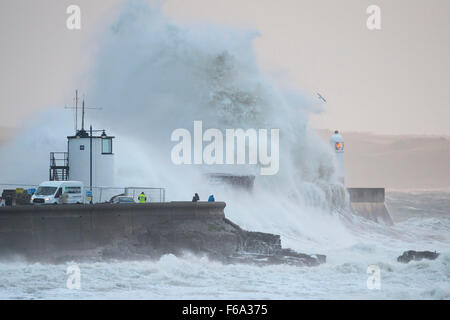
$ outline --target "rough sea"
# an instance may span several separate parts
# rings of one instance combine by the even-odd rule
[[[395,223],[393,228],[369,222],[358,221],[345,227],[354,240],[350,245],[332,249],[322,248],[327,255],[327,263],[317,267],[299,267],[287,265],[259,266],[240,264],[226,265],[200,257],[187,254],[183,257],[167,255],[156,261],[127,261],[79,263],[75,261],[59,264],[28,263],[20,257],[0,262],[0,299],[450,299],[450,193],[435,191],[387,192],[387,205]],[[414,261],[407,264],[398,263],[396,259],[402,252],[410,249],[438,251],[441,255],[435,260]],[[67,284],[68,277],[67,268],[73,265],[79,266],[81,276],[80,289],[68,289]],[[379,289],[369,289],[366,282],[370,276],[367,269],[372,265],[379,267]]]

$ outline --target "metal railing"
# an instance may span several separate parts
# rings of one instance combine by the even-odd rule
[[[109,202],[113,197],[121,195],[131,197],[137,202],[137,199],[141,192],[144,192],[147,198],[147,202],[165,202],[165,195],[166,191],[165,188],[147,187],[92,187],[92,192],[93,202],[100,203],[105,202]],[[89,190],[89,186],[84,189]]]
[[[93,203],[101,203],[108,202],[115,196],[123,195],[124,196],[128,196],[133,198],[135,202],[138,202],[138,197],[141,192],[144,192],[147,197],[147,202],[165,202],[166,198],[166,188],[148,187],[92,187],[92,190],[89,189],[89,186],[85,186],[85,197],[88,190],[92,192]],[[22,184],[4,183],[0,183],[0,197],[3,190],[8,189],[12,189],[23,188],[27,192],[26,190],[31,189],[37,189],[38,185],[32,184]]]
[[[50,158],[49,181],[62,181],[69,180],[69,159],[68,152],[50,152]]]

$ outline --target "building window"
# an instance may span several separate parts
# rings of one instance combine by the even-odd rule
[[[102,154],[112,154],[112,139],[110,138],[103,138],[102,141]]]
[[[80,145],[80,149],[81,151],[85,150],[85,146],[84,145]]]

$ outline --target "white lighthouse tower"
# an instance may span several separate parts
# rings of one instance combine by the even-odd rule
[[[82,181],[86,187],[112,187],[114,184],[114,169],[113,136],[108,136],[103,129],[101,135],[97,135],[93,132],[89,133],[82,128],[75,136],[68,136],[68,152],[69,174],[70,180]]]
[[[113,141],[115,137],[107,135],[106,130],[93,130],[92,125],[87,132],[84,127],[84,112],[85,108],[83,100],[82,109],[82,121],[80,130],[75,125],[75,135],[67,137],[68,141],[68,147],[67,152],[52,152],[50,155],[50,180],[70,180],[83,182],[87,195],[88,201],[92,200],[94,202],[104,201],[108,195],[101,192],[110,193],[111,190],[104,192],[107,188],[114,186],[114,164]],[[78,94],[76,100],[75,112],[77,113]]]
[[[335,156],[337,169],[337,175],[339,180],[344,184],[345,182],[345,178],[344,157],[344,141],[342,136],[340,135],[338,130],[336,130],[332,136],[331,135],[330,142],[331,146],[335,152]]]

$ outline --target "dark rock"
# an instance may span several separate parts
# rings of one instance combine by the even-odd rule
[[[408,263],[413,260],[415,261],[419,261],[423,259],[435,260],[439,255],[439,253],[428,251],[418,251],[408,250],[410,251],[405,251],[402,255],[397,258],[397,261],[403,263]]]
[[[187,220],[183,223],[173,223],[169,221],[154,228],[148,228],[134,235],[102,249],[101,254],[103,258],[142,258],[149,257],[157,259],[165,254],[181,255],[186,252],[207,256],[212,259],[227,263],[245,263],[261,265],[280,264],[287,264],[299,266],[317,266],[326,262],[326,255],[310,255],[282,248],[280,236],[267,233],[246,231],[226,218],[205,220]]]

